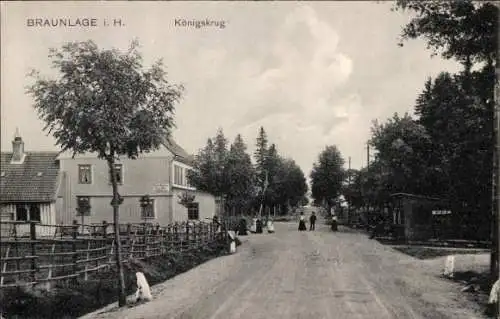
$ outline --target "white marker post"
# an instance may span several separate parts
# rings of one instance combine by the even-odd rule
[[[494,304],[498,303],[498,301],[500,290],[500,283],[498,279],[493,286],[490,292],[489,299],[489,304]]]
[[[232,254],[236,253],[236,243],[235,238],[236,240],[236,235],[234,231],[228,231],[228,235],[230,240],[229,250],[230,254]]]
[[[138,288],[135,295],[136,301],[137,302],[141,300],[147,301],[151,301],[153,298],[151,294],[150,287],[143,273],[141,272],[136,272],[137,284]]]
[[[267,223],[267,227],[268,233],[274,233],[274,226],[273,222],[269,220]]]
[[[451,278],[453,278],[454,274],[455,266],[455,256],[453,255],[448,255],[445,262],[444,272],[444,276]]]

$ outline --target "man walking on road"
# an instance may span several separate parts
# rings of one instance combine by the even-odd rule
[[[309,219],[310,221],[310,229],[308,230],[312,231],[315,230],[315,226],[316,218],[315,212],[312,212],[312,213]]]

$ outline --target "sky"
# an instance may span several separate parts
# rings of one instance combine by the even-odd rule
[[[184,97],[176,107],[174,139],[190,153],[196,153],[220,127],[231,142],[239,132],[247,144],[249,152],[253,152],[258,130],[263,125],[271,143],[275,143],[280,154],[295,160],[307,175],[323,149],[328,145],[337,145],[347,163],[350,156],[352,169],[366,166],[366,146],[373,120],[384,121],[395,113],[412,112],[415,101],[427,78],[444,71],[456,72],[460,67],[454,62],[431,56],[423,40],[412,40],[401,47],[397,46],[400,30],[411,19],[407,13],[391,12],[391,2],[345,1],[319,2],[56,2],[1,2],[1,149],[8,152],[17,127],[28,150],[57,150],[54,139],[45,133],[33,107],[33,99],[24,91],[30,80],[26,75],[33,68],[50,77],[55,75],[48,56],[49,48],[62,46],[66,42],[92,40],[104,49],[113,48],[126,51],[133,39],[139,40],[146,67],[161,57],[166,65],[169,82],[185,85]],[[74,22],[78,19],[95,19],[96,27],[33,26],[35,19],[68,19]],[[213,20],[212,25],[199,28],[183,24],[184,20]]]

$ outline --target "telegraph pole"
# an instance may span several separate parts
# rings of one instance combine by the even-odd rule
[[[493,164],[492,214],[493,212],[492,221],[492,246],[491,263],[490,267],[492,272],[492,276],[494,280],[498,280],[500,276],[499,272],[500,268],[500,242],[499,238],[500,230],[500,197],[499,193],[500,189],[500,111],[500,56],[497,48],[495,72],[496,76],[494,91],[494,135],[495,141],[493,153],[494,165]],[[496,316],[500,319],[500,296],[497,296],[497,311]],[[496,6],[500,11],[500,3],[496,2]]]
[[[366,144],[367,156],[367,177],[369,176],[370,162],[370,145],[368,140]],[[365,202],[367,203],[366,207],[367,211],[367,215],[371,214],[370,213],[370,204],[369,202]]]
[[[349,155],[348,160],[348,185],[349,193],[351,192],[351,158]],[[350,193],[349,196],[349,201],[347,201],[348,207],[347,216],[347,220],[349,226],[351,222],[351,198]]]
[[[366,147],[367,151],[367,169],[369,169],[370,163],[370,146],[368,141],[367,144],[367,149]]]

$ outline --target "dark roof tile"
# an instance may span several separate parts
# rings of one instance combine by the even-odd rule
[[[26,156],[22,164],[11,164],[12,152],[2,152],[0,158],[0,171],[5,173],[0,176],[0,202],[49,202],[55,200],[58,183],[59,173],[59,163],[56,159],[59,153],[57,152],[25,152]]]
[[[167,137],[169,138],[166,138],[164,143],[165,147],[171,151],[174,155],[176,160],[185,164],[192,166],[194,161],[194,156],[188,153],[178,144],[171,137]]]

